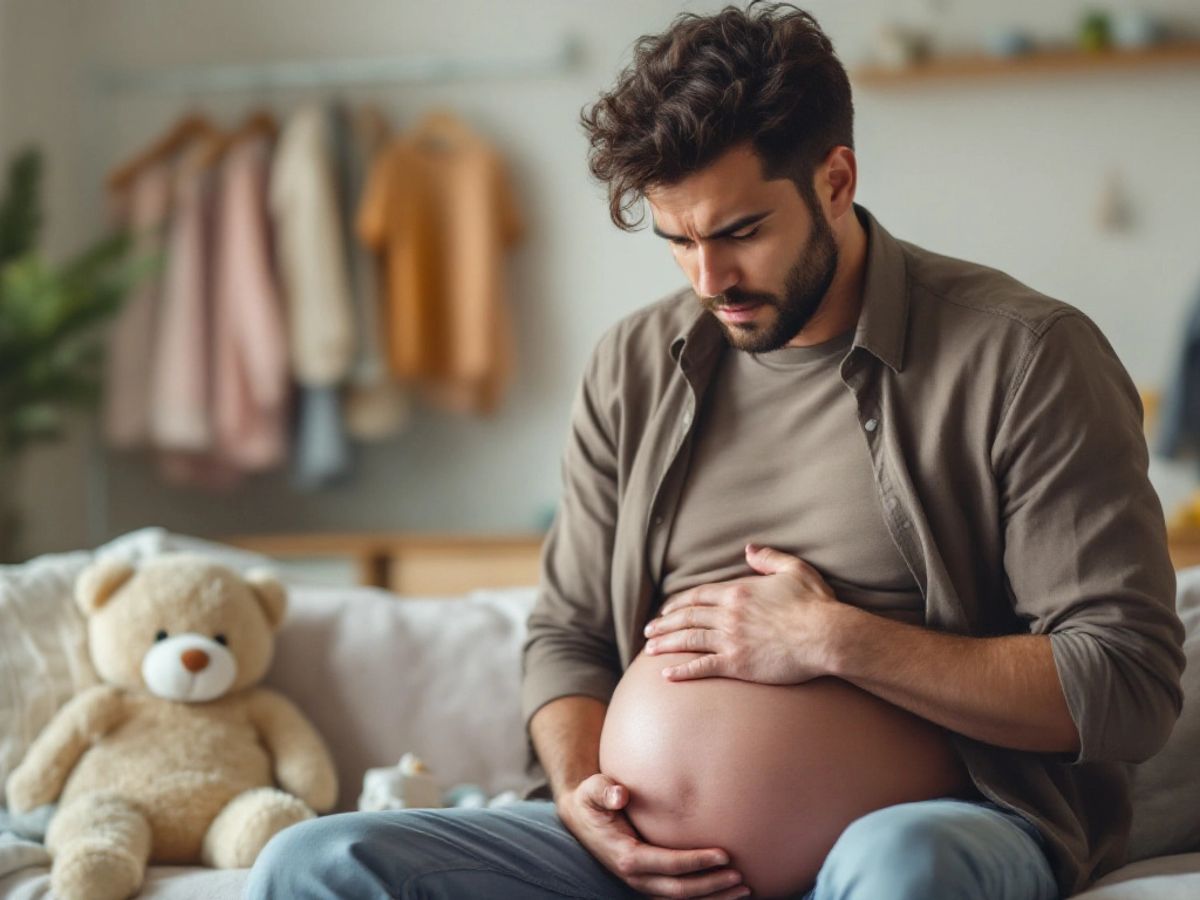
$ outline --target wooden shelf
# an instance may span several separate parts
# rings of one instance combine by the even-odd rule
[[[1013,57],[1001,57],[982,55],[942,57],[900,68],[872,65],[859,67],[851,71],[852,81],[859,86],[885,88],[910,86],[914,84],[974,78],[989,78],[1030,75],[1050,75],[1081,72],[1125,70],[1175,66],[1200,66],[1200,40],[1168,42],[1141,49],[1111,49],[1090,52],[1077,49],[1040,50]]]
[[[532,585],[538,583],[540,568],[540,550],[545,535],[533,533],[507,534],[480,534],[388,532],[360,532],[356,533],[315,533],[234,535],[218,538],[221,542],[283,560],[340,559],[354,564],[359,584],[380,587],[402,594],[423,595],[458,595],[471,590]]]

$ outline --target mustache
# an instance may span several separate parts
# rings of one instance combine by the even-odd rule
[[[712,309],[719,309],[744,306],[752,304],[759,304],[776,305],[776,299],[772,294],[737,292],[730,291],[708,300],[707,305]]]

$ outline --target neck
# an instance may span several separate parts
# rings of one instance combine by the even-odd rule
[[[797,347],[811,346],[825,342],[853,328],[857,322],[862,307],[862,291],[866,265],[867,238],[865,230],[852,205],[843,217],[844,225],[835,231],[838,248],[838,265],[833,279],[819,308],[802,330],[788,342],[786,346]]]

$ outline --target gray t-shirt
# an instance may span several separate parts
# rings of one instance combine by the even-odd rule
[[[854,397],[841,380],[838,367],[852,344],[853,329],[816,346],[783,348],[766,353],[726,352],[700,414],[685,481],[666,548],[661,589],[663,597],[705,583],[724,581],[756,574],[745,561],[744,546],[750,541],[800,557],[820,571],[840,601],[914,624],[924,623],[924,601],[916,582],[888,532],[872,472],[872,462],[857,419]]]

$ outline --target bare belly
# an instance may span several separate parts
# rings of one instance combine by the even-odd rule
[[[826,856],[847,824],[869,812],[896,803],[947,796],[974,796],[974,790],[945,730],[842,680],[828,676],[797,685],[765,685],[723,677],[670,683],[659,674],[664,667],[696,657],[695,652],[636,656],[618,684],[607,711],[600,743],[600,770],[629,788],[628,818],[646,842],[669,848],[721,847],[757,897],[785,896],[809,888]]]

